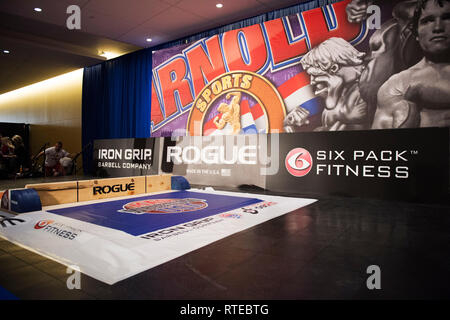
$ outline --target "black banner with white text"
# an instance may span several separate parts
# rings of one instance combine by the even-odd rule
[[[267,177],[266,188],[271,191],[305,194],[323,194],[341,196],[352,196],[404,200],[427,200],[443,198],[448,194],[449,165],[449,135],[448,128],[423,128],[419,130],[410,129],[396,130],[394,135],[392,130],[357,131],[347,132],[325,132],[280,134],[280,169],[277,175]]]

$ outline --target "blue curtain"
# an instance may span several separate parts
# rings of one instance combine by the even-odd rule
[[[91,172],[92,166],[92,145],[86,148],[94,139],[131,138],[142,138],[150,136],[151,68],[152,69],[151,51],[141,50],[130,54],[89,67],[84,68],[82,96],[82,143],[85,148],[83,154],[83,165],[85,174]]]
[[[296,5],[286,8],[277,10],[193,35],[150,48],[144,49],[89,67],[84,68],[82,102],[82,144],[85,149],[83,153],[83,167],[86,174],[91,172],[92,166],[92,145],[86,147],[96,139],[131,138],[141,138],[150,136],[151,88],[152,51],[191,42],[231,30],[245,27],[289,15],[337,2],[342,0],[314,0],[310,1],[304,1]]]

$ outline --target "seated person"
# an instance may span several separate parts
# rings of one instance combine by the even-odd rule
[[[39,157],[45,153],[45,176],[56,176],[65,175],[66,173],[63,165],[61,165],[60,160],[64,158],[69,157],[70,159],[70,154],[62,148],[63,144],[59,140],[54,147],[47,148],[46,150],[41,152],[38,156]]]
[[[8,137],[1,137],[1,149],[0,151],[2,152],[3,156],[10,156],[13,154],[14,150],[14,146],[12,143],[11,139]]]
[[[62,166],[65,173],[66,174],[71,175],[73,171],[73,161],[71,157],[72,156],[68,156],[60,159],[60,165]]]

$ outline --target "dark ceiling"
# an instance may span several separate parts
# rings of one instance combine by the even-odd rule
[[[153,46],[249,17],[302,2],[297,0],[88,0],[0,0],[0,94],[83,67],[96,64],[107,59],[99,55],[103,52],[111,52],[117,56],[143,48]],[[66,21],[69,16],[66,12],[68,5],[78,5],[81,10],[81,30],[69,30],[66,25]],[[222,9],[215,8],[218,2],[223,4]],[[41,8],[42,12],[35,12],[35,7]],[[152,42],[147,42],[146,38],[152,38]],[[9,50],[9,54],[3,53],[3,50]]]

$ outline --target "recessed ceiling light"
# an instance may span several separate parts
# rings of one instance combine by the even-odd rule
[[[33,9],[35,10],[34,11],[38,12],[42,12],[42,9],[37,7]]]
[[[216,5],[217,8],[222,8],[223,6],[223,4],[221,3],[219,3],[217,4]]]
[[[108,60],[115,58],[121,55],[119,54],[114,52],[106,51],[102,51],[98,54],[101,56],[107,59]]]
[[[152,42],[152,39],[151,38],[147,38],[146,41],[148,42]]]
[[[3,50],[3,53],[8,54],[11,52],[8,50]]]

